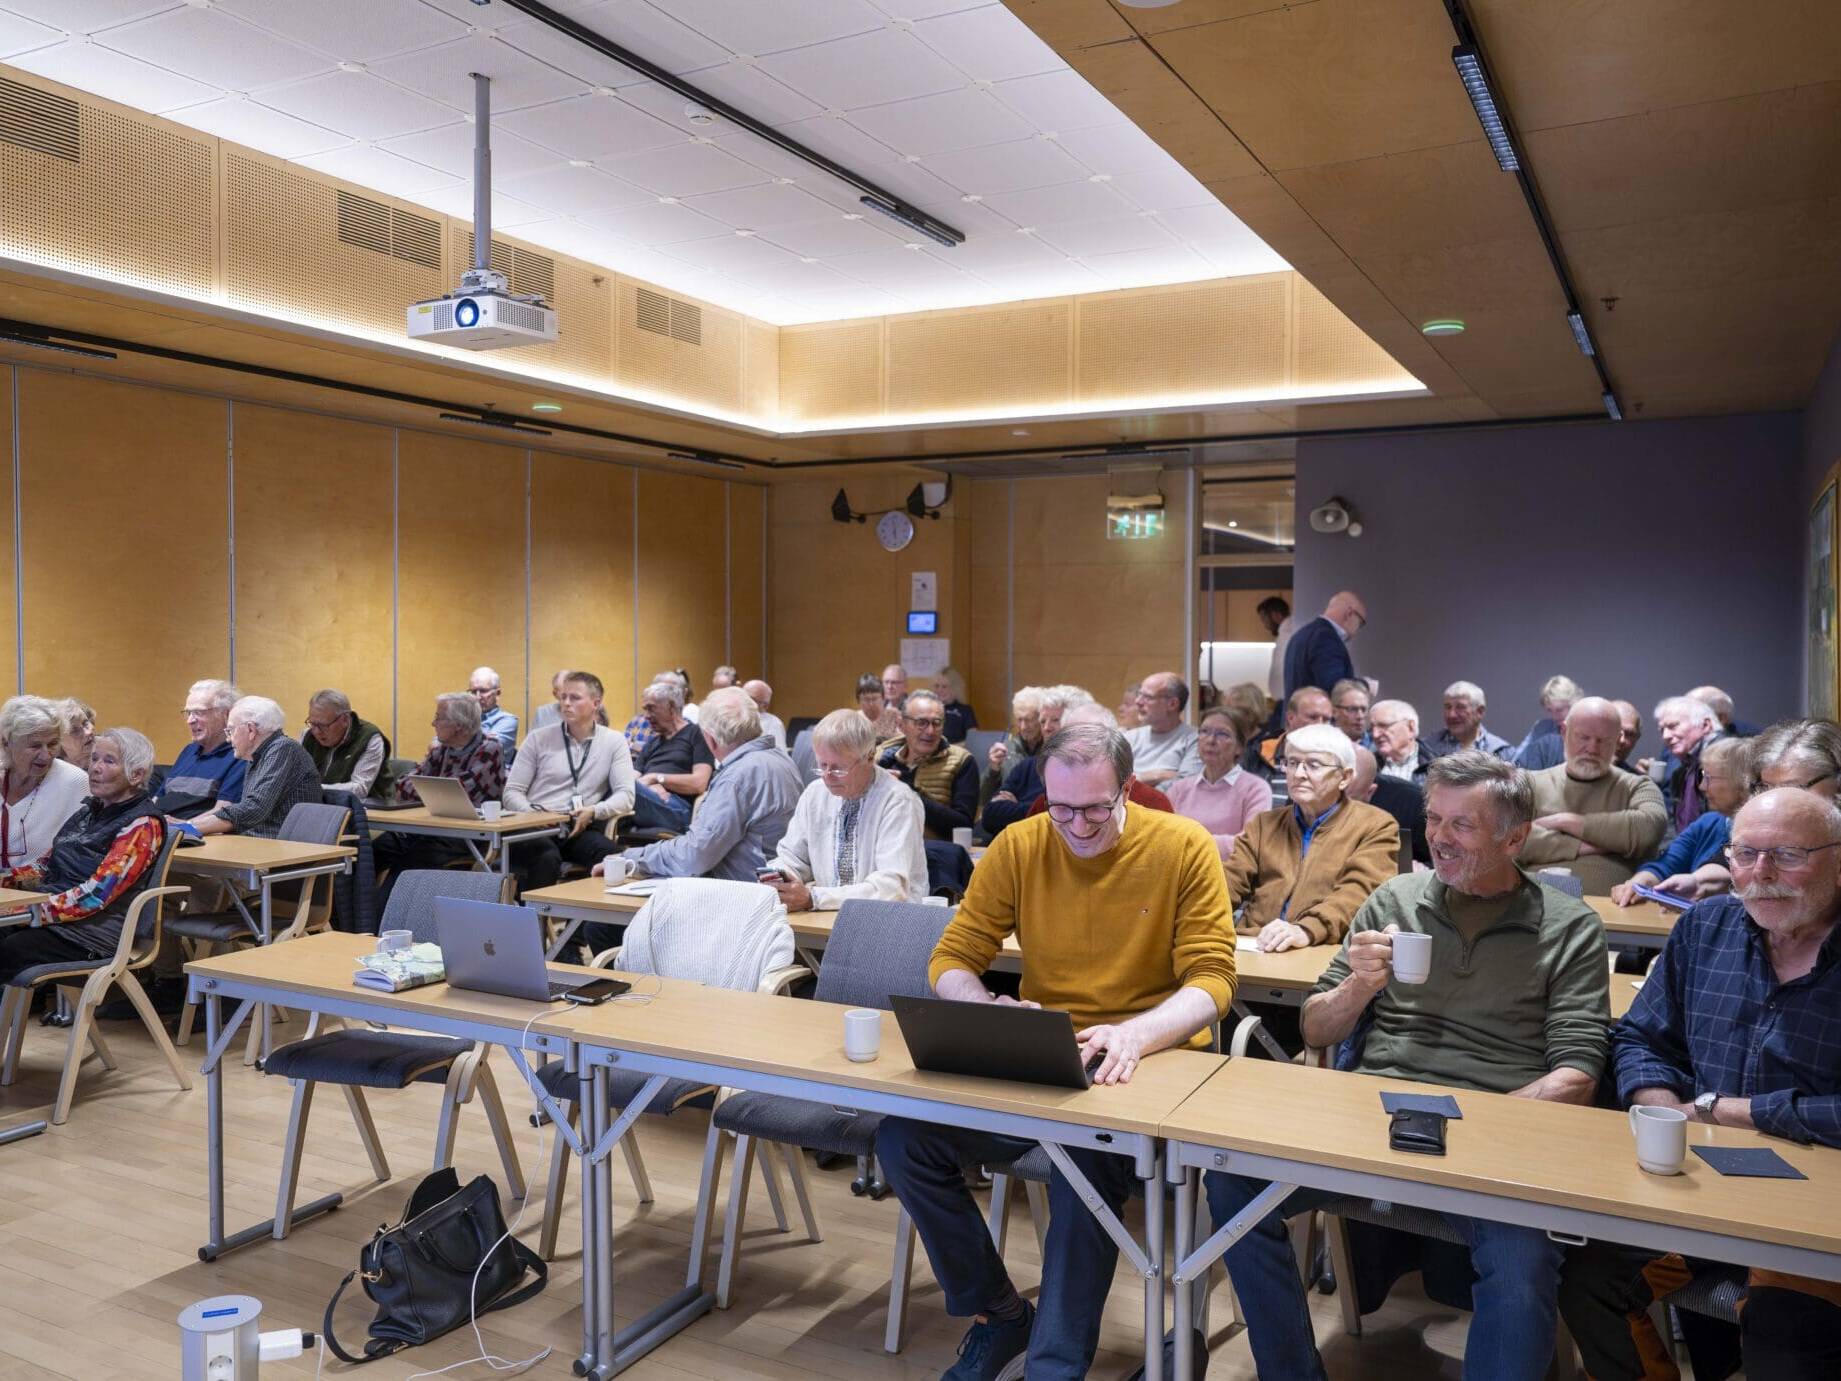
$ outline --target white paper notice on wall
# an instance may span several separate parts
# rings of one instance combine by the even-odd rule
[[[914,611],[937,611],[937,580],[936,573],[932,571],[914,571],[910,575],[911,593],[908,608]]]
[[[936,677],[950,662],[950,638],[903,638],[900,643],[900,660],[912,683],[917,678]]]

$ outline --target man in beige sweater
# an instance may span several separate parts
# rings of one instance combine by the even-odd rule
[[[1619,770],[1614,765],[1622,723],[1615,704],[1597,696],[1576,701],[1567,716],[1563,727],[1564,763],[1528,774],[1534,787],[1536,820],[1518,859],[1525,867],[1564,866],[1579,877],[1588,895],[1607,895],[1613,886],[1629,879],[1659,842],[1667,826],[1667,811],[1659,790],[1648,778]]]

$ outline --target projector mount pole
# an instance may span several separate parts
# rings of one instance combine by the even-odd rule
[[[474,167],[473,266],[462,275],[462,291],[505,293],[508,286],[504,276],[495,272],[490,265],[492,221],[490,201],[492,185],[490,137],[490,77],[475,72],[469,74],[474,84]]]

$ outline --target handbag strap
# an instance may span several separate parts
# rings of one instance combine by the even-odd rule
[[[333,1325],[334,1312],[343,1293],[358,1273],[354,1271],[346,1274],[329,1300],[322,1322],[322,1336],[336,1357],[349,1365],[361,1365],[393,1354],[409,1345],[401,1340],[372,1340],[367,1343],[362,1358],[348,1353],[337,1340]],[[474,1310],[474,1316],[519,1304],[541,1292],[547,1284],[548,1263],[513,1235],[506,1239],[516,1260],[535,1277],[522,1286]]]
[[[532,1280],[513,1291],[507,1293],[477,1309],[476,1314],[482,1314],[517,1304],[533,1297],[544,1289],[547,1283],[548,1265],[539,1255],[514,1236],[508,1236],[506,1240],[512,1249],[515,1259],[534,1276]]]
[[[336,1357],[349,1365],[360,1365],[371,1362],[400,1350],[408,1344],[398,1340],[381,1341],[373,1340],[366,1344],[364,1356],[354,1356],[346,1351],[337,1340],[333,1327],[333,1316],[338,1302],[344,1291],[358,1273],[354,1271],[346,1274],[333,1294],[326,1308],[322,1324],[322,1336]]]

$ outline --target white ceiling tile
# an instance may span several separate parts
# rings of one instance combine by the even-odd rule
[[[795,186],[769,182],[690,198],[684,204],[731,226],[758,230],[813,221],[827,214],[826,204]]]
[[[347,144],[346,136],[270,109],[253,100],[233,97],[184,108],[171,117],[190,127],[283,159],[297,159]]]
[[[760,122],[775,125],[812,117],[822,112],[818,104],[765,74],[753,62],[734,61],[718,66],[698,70],[686,78],[695,86]],[[737,129],[719,116],[711,126],[693,126],[686,117],[687,98],[655,83],[644,83],[622,91],[623,96],[638,107],[689,133],[702,133],[720,136]]]
[[[997,82],[991,89],[999,99],[1044,131],[1065,132],[1124,120],[1124,116],[1102,95],[1072,69]]]
[[[559,253],[567,254],[591,264],[613,266],[612,256],[626,248],[620,241],[605,232],[573,220],[555,219],[532,227],[528,237],[521,231],[521,238],[529,238],[536,244]]]
[[[854,284],[839,292],[810,292],[802,294],[777,318],[785,324],[798,324],[833,321],[860,317],[891,314],[907,310],[909,305],[890,294],[866,285]]]
[[[893,151],[860,130],[844,118],[819,117],[776,127],[779,133],[848,168],[852,168],[884,162],[896,156]],[[732,147],[742,156],[779,175],[798,176],[793,168],[808,172],[811,168],[747,132],[739,132],[723,141],[725,147]]]
[[[928,170],[963,193],[983,194],[988,198],[995,194],[1013,192],[1083,178],[1089,173],[1085,166],[1068,156],[1051,141],[1035,138],[935,155],[927,160]]]
[[[879,217],[874,225],[866,218],[874,213],[856,212],[860,219],[850,220],[839,214],[804,224],[774,227],[769,233],[771,240],[796,254],[829,260],[835,256],[897,247],[893,232],[900,228],[893,222]]]
[[[713,144],[700,144],[686,143],[604,161],[605,170],[664,196],[685,197],[751,185],[769,180],[761,170],[745,163]]]
[[[16,67],[138,109],[158,113],[203,102],[222,95],[222,91],[83,39],[79,38],[16,55],[11,60]]]
[[[472,176],[475,127],[471,122],[458,121],[415,134],[380,142],[386,150],[429,166],[454,177],[470,180]],[[506,131],[495,128],[491,131],[492,173],[494,179],[519,177],[555,166],[559,161],[554,153]]]
[[[473,208],[473,190],[469,184],[456,182],[442,188],[416,194],[408,199],[464,221],[471,223]],[[491,199],[494,232],[549,219],[549,213],[528,203],[495,192]]]
[[[579,217],[586,224],[641,245],[663,245],[681,241],[711,237],[724,231],[727,227],[680,204],[654,203],[592,213]]]
[[[673,73],[680,74],[726,61],[731,52],[671,17],[673,0],[654,5],[642,0],[602,0],[576,10],[570,17],[588,29]]]
[[[308,81],[263,92],[259,100],[265,105],[358,138],[379,140],[456,122],[460,116],[455,110],[389,84],[365,72],[336,71]]]
[[[490,9],[516,16],[524,22],[504,25],[495,31],[500,39],[524,54],[594,86],[619,89],[643,83],[649,80],[633,69],[610,59],[543,24],[523,19],[522,13],[494,4]]]
[[[1113,286],[1076,261],[1056,257],[1043,266],[1032,269],[1026,277],[1014,276],[1006,280],[1013,288],[1008,297],[1021,300],[1095,292]]]
[[[589,95],[512,112],[494,119],[495,134],[503,129],[550,149],[567,158],[594,160],[683,143],[685,135],[634,108],[616,95]]]
[[[957,197],[949,200],[915,203],[917,208],[952,226],[967,236],[1009,234],[1017,228],[1013,222],[987,207],[983,202],[967,203]]]
[[[1243,222],[1224,206],[1212,201],[1205,205],[1197,205],[1161,211],[1156,218],[1178,238],[1186,240],[1215,240],[1242,237],[1250,234]]]
[[[1032,126],[980,89],[960,89],[854,111],[849,122],[903,155],[928,155],[1020,139],[1033,134]]]
[[[495,185],[511,195],[552,212],[567,216],[574,216],[617,207],[657,203],[654,194],[594,168],[580,168],[564,165],[529,175],[495,180]]]
[[[808,46],[886,26],[886,16],[864,0],[799,0],[793,4],[738,3],[734,0],[662,0],[672,16],[732,52],[750,55],[765,55],[792,48]]]
[[[767,73],[829,109],[849,110],[966,86],[966,77],[907,33],[893,28],[881,30],[761,58],[760,67]]]
[[[733,272],[738,281],[757,292],[794,298],[810,294],[845,292],[852,288],[853,282],[820,263],[806,263],[795,257],[789,257],[787,262],[767,272],[751,270]]]
[[[924,43],[973,78],[994,81],[1060,70],[1067,64],[1049,46],[1005,8],[994,6],[961,11],[925,20],[915,25],[914,33]]]
[[[1057,141],[1063,149],[1095,171],[1116,175],[1133,172],[1161,172],[1180,168],[1165,150],[1136,126],[1128,123],[1112,123],[1058,133]]]
[[[900,19],[919,20],[949,13],[974,9],[995,7],[996,0],[871,0],[879,9],[892,18]]]
[[[6,9],[72,34],[87,34],[104,30],[160,11],[174,8],[180,0],[6,0]]]
[[[1085,259],[1091,256],[1115,254],[1131,251],[1173,248],[1176,242],[1175,238],[1153,218],[1134,212],[1108,218],[1075,220],[1043,225],[1039,230],[1040,239],[1069,256]]]
[[[1208,240],[1190,241],[1190,246],[1208,260],[1223,277],[1283,271],[1290,266],[1279,255],[1250,232],[1246,231],[1240,235]]]
[[[522,12],[509,5],[501,3],[478,4],[476,0],[390,0],[394,4],[403,3],[431,10],[458,20],[468,27],[490,30],[496,30],[533,22]],[[593,6],[596,0],[546,0],[550,7],[573,18],[580,18],[583,12]],[[284,3],[298,3],[298,0],[283,0]]]
[[[1152,284],[1190,282],[1216,276],[1216,270],[1207,260],[1184,245],[1171,243],[1162,246],[1137,250],[1087,256],[1082,259],[1083,265],[1112,287],[1143,286]]]
[[[475,97],[471,73],[480,73],[492,79],[489,90],[492,110],[496,113],[584,94],[589,83],[548,66],[491,35],[480,34],[371,63],[370,70],[376,76],[463,111],[473,110]]]
[[[1082,181],[989,196],[985,199],[990,207],[1022,225],[1040,227],[1066,221],[1109,218],[1131,210],[1130,206],[1105,184]]]
[[[828,266],[849,277],[898,294],[913,290],[955,286],[963,282],[963,273],[930,256],[925,249],[917,251],[898,246],[892,249],[836,257],[825,260]]]
[[[956,199],[960,189],[933,174],[923,162],[903,162],[855,164],[855,172],[913,205],[924,201],[935,202]],[[848,194],[853,203],[861,194],[848,188]]]
[[[302,165],[374,190],[405,198],[457,185],[461,179],[383,149],[364,144],[350,145],[298,159]]]
[[[61,42],[64,36],[61,31],[7,11],[0,11],[0,58]]]
[[[968,271],[984,275],[1003,276],[1014,273],[1020,278],[1064,261],[1067,256],[1051,248],[1035,236],[1019,233],[1013,228],[972,235],[967,241],[944,254]]]
[[[468,25],[427,5],[412,2],[379,5],[376,0],[315,0],[309,5],[297,0],[216,0],[216,8],[258,25],[281,36],[324,51],[341,60],[367,61],[465,35]],[[469,3],[467,8],[477,14],[485,13]]]
[[[768,242],[753,236],[742,237],[732,232],[710,238],[674,244],[664,252],[698,267],[725,273],[767,273],[800,265],[798,257]]]
[[[185,7],[110,30],[95,41],[107,47],[199,81],[238,90],[250,90],[302,79],[333,67],[330,58],[215,10]]]
[[[1218,204],[1211,193],[1185,169],[1171,160],[1166,169],[1114,174],[1111,183],[1114,189],[1144,209],[1159,210],[1170,208]]]

